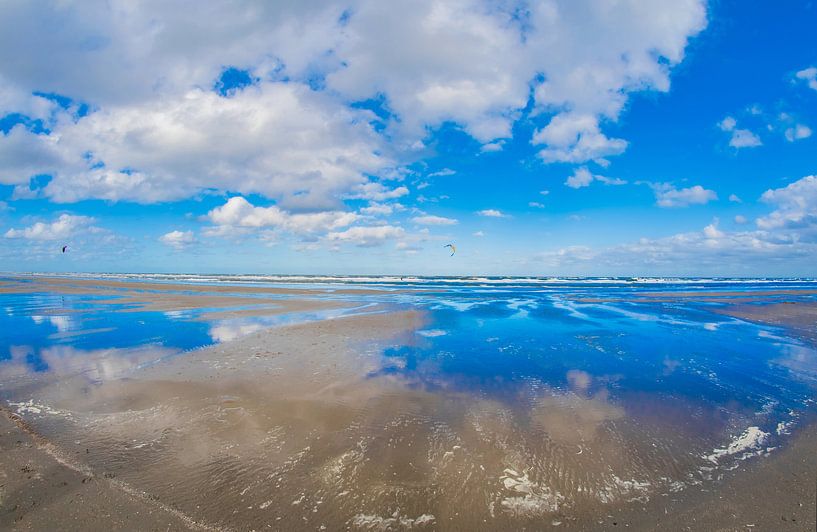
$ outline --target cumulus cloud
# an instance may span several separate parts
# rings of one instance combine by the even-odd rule
[[[593,271],[602,274],[632,274],[637,272],[649,275],[720,275],[739,274],[752,269],[752,260],[765,260],[766,271],[774,271],[775,267],[790,267],[787,261],[797,260],[804,261],[814,247],[793,246],[788,242],[778,242],[756,231],[736,232],[724,232],[711,223],[704,230],[680,234],[658,239],[641,239],[635,242],[598,250],[589,248],[567,248],[539,254],[536,259],[555,269],[567,269],[571,271]]]
[[[728,199],[730,202],[738,203],[742,203],[742,201],[740,197],[733,193],[732,195],[731,193]]]
[[[494,142],[485,144],[481,147],[480,151],[486,153],[490,153],[502,151],[504,144],[501,142]]]
[[[346,28],[349,38],[343,40],[335,50],[349,65],[327,76],[330,87],[361,100],[379,93],[388,95],[390,107],[402,118],[400,129],[411,131],[448,121],[460,123],[466,132],[483,142],[510,136],[513,120],[528,101],[530,81],[543,72],[546,80],[536,85],[535,103],[542,108],[574,108],[585,114],[599,114],[614,118],[623,106],[627,92],[648,88],[667,90],[669,66],[681,61],[688,38],[705,26],[705,7],[700,1],[666,2],[645,6],[638,2],[603,9],[574,2],[551,4],[495,4],[479,1],[437,2],[431,1],[396,5],[367,0],[355,8]],[[670,10],[673,17],[655,16]],[[609,28],[617,28],[615,39],[608,32]]]
[[[748,129],[735,129],[732,133],[729,143],[730,146],[738,149],[742,148],[762,146],[762,142],[759,137]]]
[[[302,235],[314,233],[320,233],[348,226],[360,219],[360,214],[344,211],[325,211],[310,213],[293,213],[283,210],[277,206],[263,207],[256,207],[240,195],[229,199],[225,204],[210,211],[206,217],[214,226],[208,230],[208,235],[219,235],[263,229],[281,230]]]
[[[589,170],[585,167],[582,167],[575,170],[574,174],[568,177],[565,183],[568,187],[575,188],[580,188],[589,186],[593,180],[593,176]]]
[[[3,73],[0,73],[0,116],[4,116],[12,113],[18,113],[36,120],[40,120],[47,119],[54,111],[56,107],[56,103],[52,100],[39,95],[28,92],[21,88],[12,85],[8,80],[4,79]]]
[[[192,231],[184,231],[174,230],[163,235],[159,238],[160,242],[177,250],[183,249],[197,243],[195,236]]]
[[[589,186],[594,181],[598,181],[608,185],[622,185],[627,183],[626,181],[618,178],[611,178],[600,175],[595,175],[591,173],[587,167],[580,167],[575,170],[573,175],[569,176],[565,182],[565,185],[572,188],[580,188]]]
[[[203,233],[209,237],[230,237],[236,235],[254,236],[273,243],[287,236],[294,238],[293,249],[312,250],[325,246],[336,251],[343,244],[365,247],[379,246],[388,242],[403,243],[412,246],[426,238],[421,233],[409,234],[402,227],[380,220],[375,222],[375,217],[403,209],[403,205],[374,203],[358,212],[346,211],[320,211],[308,213],[286,211],[275,205],[264,207],[254,205],[242,196],[234,196],[222,205],[211,210],[204,219],[211,224]],[[414,222],[426,225],[442,225],[457,223],[456,220],[428,215],[415,217]],[[173,240],[185,238],[185,235],[172,235]]]
[[[768,215],[757,218],[757,230],[731,232],[720,229],[717,218],[701,230],[655,239],[643,238],[635,242],[599,249],[584,247],[570,247],[541,253],[534,258],[555,270],[594,272],[598,274],[622,274],[631,275],[637,272],[654,275],[725,275],[752,272],[756,261],[762,261],[767,274],[780,273],[791,274],[793,268],[799,268],[805,272],[813,272],[813,258],[817,252],[817,176],[807,176],[782,188],[766,190],[761,199],[775,208]],[[735,216],[735,223],[742,224],[748,221],[742,216]]]
[[[736,127],[737,123],[736,119],[730,116],[727,116],[718,124],[719,128],[725,131],[733,131]]]
[[[90,259],[101,262],[132,253],[133,247],[130,239],[97,225],[97,220],[91,217],[64,213],[50,221],[36,221],[25,227],[8,229],[3,235],[6,241],[0,248],[0,257],[16,260],[47,260],[51,265],[55,255],[62,255],[61,251],[62,245],[68,245],[68,251],[61,260],[71,261],[75,259],[85,260]]]
[[[722,130],[731,133],[730,138],[729,145],[737,149],[761,146],[762,142],[758,136],[748,129],[738,129],[736,118],[728,116],[716,125]]]
[[[442,176],[446,176],[455,175],[456,173],[457,172],[449,168],[444,168],[444,169],[428,174],[428,177]]]
[[[333,242],[351,243],[360,247],[372,247],[382,245],[387,242],[397,240],[405,236],[405,230],[401,227],[390,225],[385,225],[381,226],[363,226],[353,227],[341,232],[331,232],[326,235],[326,240]]]
[[[22,124],[17,124],[6,134],[0,133],[0,184],[11,185],[28,184],[31,177],[38,174],[44,174],[56,172],[62,164],[62,157],[56,148],[57,138],[53,136],[36,135],[27,130]]]
[[[761,197],[762,201],[773,205],[777,208],[768,215],[757,219],[758,228],[768,230],[779,230],[786,229],[795,230],[799,237],[811,239],[817,232],[817,176],[812,175],[805,177],[782,188],[766,190]]]
[[[477,212],[477,213],[480,216],[486,217],[501,218],[509,216],[496,209],[485,209]]]
[[[424,215],[422,216],[413,217],[411,221],[417,224],[424,225],[454,225],[459,222],[455,219],[431,215]]]
[[[369,206],[361,208],[360,212],[365,215],[374,216],[386,216],[392,214],[396,210],[400,210],[404,208],[401,204],[385,204],[373,202]]]
[[[0,154],[15,150],[37,162],[37,167],[20,169],[12,164],[13,177],[4,177],[4,181],[25,182],[30,174],[47,173],[55,176],[43,192],[56,201],[70,202],[88,198],[150,202],[182,199],[207,188],[262,194],[290,207],[331,208],[337,205],[338,197],[355,192],[375,198],[395,195],[365,177],[390,167],[393,162],[379,154],[383,142],[367,122],[367,112],[337,106],[330,98],[299,84],[268,82],[225,98],[213,92],[194,89],[180,96],[128,106],[108,107],[76,121],[64,120],[56,124],[49,135],[23,132],[0,139]]]
[[[5,238],[14,239],[41,240],[65,240],[75,235],[80,231],[89,231],[94,232],[99,230],[91,224],[95,222],[94,218],[82,216],[66,214],[62,214],[54,222],[37,222],[30,226],[20,229],[10,229],[4,234]]]
[[[535,132],[532,140],[533,144],[544,144],[548,146],[539,152],[539,156],[546,162],[566,162],[579,163],[591,160],[602,160],[606,157],[620,154],[624,152],[628,143],[622,139],[609,138],[601,132],[597,117],[590,115],[578,115],[570,113],[564,113],[554,117],[546,127]]]
[[[7,5],[0,23],[0,56],[7,82],[24,90],[40,90],[86,100],[100,106],[137,103],[185,91],[192,86],[210,87],[225,65],[248,67],[263,78],[280,68],[284,60],[288,74],[301,78],[312,71],[315,59],[332,47],[337,38],[339,18],[346,6],[333,2],[280,2],[260,4],[251,1],[219,2],[197,6],[196,17],[190,17],[189,7],[165,2],[119,5],[100,1],[56,3],[39,0]]]
[[[719,221],[716,217],[712,223],[705,227],[703,231],[704,236],[709,239],[716,239],[724,237],[725,233],[718,228]]]
[[[683,207],[696,204],[704,204],[717,199],[717,195],[714,191],[704,188],[700,185],[696,185],[692,187],[677,189],[668,183],[660,183],[651,185],[655,194],[657,205],[664,208]]]
[[[796,124],[794,127],[787,128],[784,134],[786,139],[790,142],[792,142],[810,137],[812,134],[812,130],[807,126],[803,124]]]
[[[817,90],[817,67],[812,66],[799,71],[795,75],[796,79],[804,81],[810,89]]]
[[[405,188],[380,189],[376,185],[423,149],[425,136],[436,128],[451,123],[482,143],[484,152],[500,148],[534,95],[534,114],[550,119],[532,138],[545,162],[598,161],[626,150],[627,140],[607,137],[601,124],[617,120],[631,93],[646,90],[668,91],[671,68],[682,60],[688,40],[707,25],[704,0],[629,2],[603,6],[589,0],[546,3],[500,3],[472,0],[390,3],[366,0],[328,2],[215,2],[199,6],[191,19],[187,8],[174,3],[22,2],[6,5],[0,25],[0,62],[5,66],[0,85],[0,110],[45,117],[53,103],[31,95],[36,91],[59,94],[90,104],[88,116],[61,116],[45,135],[22,131],[0,138],[1,181],[7,184],[25,184],[34,173],[55,174],[43,194],[63,203],[92,198],[146,202],[175,200],[210,190],[262,194],[287,209],[336,209],[343,198],[365,197],[379,202],[408,192]],[[220,94],[212,90],[226,65],[247,70],[250,86]],[[383,102],[379,116],[349,103],[371,98]]]
[[[347,197],[353,199],[364,199],[376,201],[382,201],[399,198],[406,195],[410,192],[407,187],[401,186],[391,189],[378,182],[371,182],[358,186],[353,193]]]

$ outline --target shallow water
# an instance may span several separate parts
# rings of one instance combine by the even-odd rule
[[[760,290],[815,289],[817,284],[807,280],[747,280],[637,282],[622,280],[411,279],[359,280],[321,278],[313,287],[330,291],[320,297],[349,301],[350,309],[208,320],[208,309],[157,312],[100,302],[101,295],[0,294],[0,397],[42,433],[95,469],[112,475],[204,523],[232,527],[393,529],[434,526],[467,529],[569,523],[572,517],[603,512],[716,481],[724,472],[776,451],[816,411],[817,352],[780,329],[752,324],[713,312],[731,298]],[[378,311],[384,304],[393,310],[420,310],[424,318],[385,338],[358,338],[328,329],[305,340],[274,334],[256,338],[253,333],[275,326]],[[200,355],[192,349],[220,342],[239,346],[231,351],[211,350],[196,364],[209,372],[192,379],[183,361]],[[725,292],[717,303],[685,298],[648,298],[646,292],[689,292]],[[267,285],[293,284],[293,279],[253,279],[196,278],[197,282]],[[345,295],[335,289],[357,283],[376,288],[372,293]],[[813,301],[814,294],[786,295],[787,300]],[[752,295],[753,304],[763,305],[766,298]]]

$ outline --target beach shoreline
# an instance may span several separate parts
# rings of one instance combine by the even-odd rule
[[[434,496],[442,500],[428,509],[410,505],[397,511],[374,501],[376,491],[359,493],[356,502],[343,500],[359,480],[382,490],[384,470],[365,463],[379,458],[398,464],[393,472],[410,490],[421,489],[439,468],[464,467],[457,450],[464,445],[484,451],[455,430],[440,440],[446,446],[417,453],[389,444],[430,429],[409,424],[382,429],[402,417],[393,418],[395,404],[421,420],[450,410],[450,422],[483,414],[480,410],[462,411],[473,399],[453,393],[443,396],[397,384],[370,353],[424,341],[429,321],[424,312],[380,306],[375,312],[316,320],[264,329],[223,343],[139,366],[136,370],[89,385],[84,375],[67,375],[57,387],[29,388],[42,402],[5,409],[0,417],[0,447],[4,455],[0,468],[1,528],[20,530],[54,527],[133,529],[244,529],[269,524],[276,530],[327,527],[449,529],[453,522],[477,531],[514,526],[579,530],[627,527],[632,530],[813,530],[817,465],[817,422],[806,417],[785,446],[745,461],[710,483],[691,485],[678,492],[610,504],[603,513],[579,505],[565,513],[547,493],[533,492],[523,471],[472,474],[516,491],[525,497],[496,499],[504,504],[536,503],[535,512],[518,523],[499,515],[492,521],[446,514],[445,489]],[[130,302],[147,311],[186,308],[209,309],[218,316],[267,311],[265,306],[235,308],[233,299],[215,305],[208,287],[172,286],[137,292],[127,283],[103,291],[129,291]],[[780,327],[807,341],[812,303],[797,301],[756,306],[738,302],[715,310],[733,317]],[[198,509],[197,500],[212,499],[212,493],[195,491],[208,477],[191,477],[191,460],[218,455],[218,460],[206,463],[221,475],[235,475],[244,482],[210,508]],[[248,464],[271,466],[269,475],[286,468],[306,468],[316,480],[269,490]],[[577,395],[570,396],[600,420],[617,420],[623,414],[600,395],[584,394],[580,375]],[[46,409],[42,404],[52,405],[53,412],[73,412],[72,417],[45,422],[25,420],[29,413]],[[317,308],[312,298],[300,299],[287,292],[289,307],[269,307],[274,313]],[[193,490],[190,497],[179,497],[155,479],[176,479]],[[346,427],[362,424],[375,428],[370,438],[356,443],[363,429],[356,429],[351,440],[343,436]],[[550,427],[566,422],[546,409],[562,407],[551,403],[542,413]],[[134,443],[106,457],[103,451],[110,441]],[[366,505],[367,496],[380,513],[352,512],[351,507]],[[67,284],[60,288],[99,295],[92,286]],[[324,521],[303,521],[307,502]],[[453,474],[438,481],[455,490],[461,476]],[[162,291],[178,292],[183,287],[189,299],[173,300]],[[555,448],[576,448],[571,435]],[[301,456],[300,461],[273,463],[279,457]],[[69,428],[75,425],[88,432],[81,438]],[[233,298],[227,286],[216,297]],[[246,508],[239,517],[232,517],[232,509]],[[347,309],[350,301],[329,301]],[[141,454],[144,445],[158,455]],[[366,452],[354,450],[362,441]],[[554,511],[541,513],[551,503]]]

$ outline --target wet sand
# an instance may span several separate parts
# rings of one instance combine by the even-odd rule
[[[114,483],[103,473],[99,475],[82,465],[80,451],[76,463],[55,457],[50,446],[24,430],[13,421],[8,410],[0,414],[0,509],[0,530],[157,530],[207,530],[218,529],[194,521],[189,517],[145,494],[135,492],[122,483]],[[566,519],[555,527],[553,519],[532,529],[573,530],[760,531],[811,531],[817,529],[817,451],[817,425],[811,425],[794,438],[786,449],[748,467],[732,472],[716,488],[695,492],[687,491],[677,497],[660,499],[651,503],[597,516],[585,516],[581,519]],[[285,530],[273,525],[272,530]],[[248,529],[239,525],[231,528]]]
[[[30,292],[37,288],[59,293],[87,293],[91,290],[95,293],[99,290],[131,290],[164,292],[169,291],[178,291],[190,293],[226,293],[230,294],[312,296],[322,293],[348,295],[356,295],[377,294],[377,290],[362,288],[295,288],[241,285],[237,284],[193,284],[166,282],[130,281],[66,278],[56,277],[13,275],[10,282],[0,283],[0,293],[9,293]]]
[[[795,288],[797,289],[777,289],[755,290],[736,290],[702,291],[664,291],[646,292],[642,294],[646,297],[667,298],[696,298],[751,297],[758,297],[804,295],[813,295],[817,294],[817,290],[811,289]]]
[[[16,415],[5,409],[0,409],[0,510],[0,530],[141,530],[161,531],[172,530],[199,530],[204,529],[173,510],[115,483],[111,479],[96,475],[76,456],[67,456],[37,434]]]
[[[734,304],[721,309],[713,309],[717,312],[748,321],[781,327],[812,345],[817,345],[817,302],[805,302],[785,301],[777,303],[770,303],[762,305]]]
[[[122,305],[115,310],[122,312],[155,311],[179,311],[195,309],[210,309],[236,307],[250,307],[246,309],[225,311],[220,317],[261,316],[300,312],[348,308],[350,303],[325,298],[334,294],[357,295],[374,293],[366,290],[350,290],[338,291],[236,286],[220,286],[162,283],[70,279],[15,276],[8,282],[0,282],[0,294],[43,293],[113,296],[109,299],[98,299],[99,304]],[[207,314],[205,318],[220,319]],[[270,296],[286,296],[285,298]]]
[[[817,423],[803,429],[781,452],[773,453],[765,459],[748,464],[735,471],[727,472],[722,481],[706,490],[690,490],[677,497],[662,497],[640,508],[632,508],[616,516],[617,528],[627,524],[631,530],[681,531],[817,531]],[[609,530],[610,519],[605,522]]]
[[[633,302],[659,302],[690,301],[710,303],[722,303],[732,305],[740,303],[756,303],[787,302],[793,299],[806,298],[817,294],[817,290],[805,289],[788,289],[784,290],[756,290],[701,292],[641,292],[635,296],[622,297],[618,296],[606,297],[588,296],[584,294],[574,294],[567,296],[573,301],[584,303],[603,303],[628,301]]]
[[[371,355],[388,346],[424,341],[416,333],[427,321],[421,312],[394,312],[334,319],[270,329],[138,369],[89,378],[86,372],[61,374],[58,380],[24,384],[37,403],[13,405],[24,419],[6,410],[0,418],[0,529],[251,529],[488,530],[492,529],[647,530],[814,530],[817,465],[817,425],[803,426],[786,446],[761,459],[747,460],[715,482],[695,484],[677,492],[653,494],[636,479],[658,483],[638,461],[651,455],[652,438],[627,425],[622,410],[588,388],[589,376],[580,371],[568,376],[572,391],[540,390],[520,429],[519,413],[493,401],[444,390],[435,393],[394,380]],[[815,308],[808,303],[724,307],[729,315],[808,332]],[[675,451],[666,471],[687,472],[692,465]],[[138,292],[143,304],[166,304],[162,294]],[[183,303],[213,308],[210,294],[202,293]],[[24,418],[43,411],[54,412],[30,425]],[[610,469],[632,471],[635,478],[611,476]]]

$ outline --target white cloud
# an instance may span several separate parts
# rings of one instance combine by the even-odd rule
[[[529,207],[538,208],[540,209],[545,208],[545,205],[541,203],[537,202],[529,202],[528,205]]]
[[[738,149],[750,147],[757,147],[762,145],[762,142],[759,137],[748,129],[737,129],[732,132],[732,136],[729,143],[730,146]]]
[[[575,170],[573,175],[568,177],[564,184],[572,188],[580,188],[589,186],[594,180],[601,182],[607,185],[622,185],[627,183],[626,181],[616,178],[611,178],[600,175],[595,175],[591,173],[587,167],[580,167]]]
[[[94,218],[82,216],[66,214],[62,214],[54,221],[50,223],[44,222],[37,222],[30,226],[20,229],[10,229],[4,234],[5,238],[15,239],[40,240],[66,240],[73,236],[80,231],[94,231],[98,230],[92,225],[95,221]]]
[[[391,204],[371,203],[369,206],[361,208],[360,211],[363,214],[373,216],[386,216],[392,214],[395,209],[403,208],[403,206],[399,204]]]
[[[484,142],[510,135],[514,111],[525,106],[529,81],[533,76],[526,46],[520,38],[520,27],[512,19],[512,13],[501,7],[491,7],[480,1],[442,2],[427,1],[408,4],[386,4],[372,0],[357,2],[344,32],[346,36],[337,46],[335,53],[347,62],[347,66],[330,73],[326,80],[330,87],[354,99],[364,99],[380,93],[387,95],[390,108],[400,116],[401,122],[392,124],[402,135],[423,136],[426,125],[437,126],[448,120],[461,124],[467,133]]]
[[[197,242],[195,236],[192,231],[183,231],[175,230],[162,235],[159,239],[162,243],[178,250],[183,249],[196,243]]]
[[[809,251],[801,246],[795,247],[785,242],[777,242],[757,232],[723,232],[713,223],[701,231],[677,234],[669,237],[654,239],[643,238],[635,242],[602,249],[581,248],[575,249],[568,248],[539,254],[536,258],[554,270],[565,269],[571,272],[590,271],[603,274],[688,275],[729,275],[756,271],[757,264],[752,261],[763,261],[763,272],[780,271],[780,267],[790,268],[792,259],[802,261]]]
[[[550,191],[548,190],[541,190],[539,193],[540,195],[545,196],[549,195],[550,193]]]
[[[133,250],[133,244],[131,240],[97,225],[95,218],[64,213],[51,221],[37,221],[26,227],[8,229],[4,234],[6,241],[0,248],[0,257],[15,263],[24,263],[19,261],[43,261],[53,269],[55,263],[54,256],[60,256],[60,261],[93,260],[96,265],[131,254]],[[68,250],[63,256],[62,245],[68,245]]]
[[[709,239],[716,239],[724,237],[725,233],[718,228],[719,220],[715,218],[712,223],[704,228],[703,232],[705,237]]]
[[[276,206],[264,207],[255,207],[242,196],[236,196],[231,198],[223,205],[212,210],[208,213],[207,218],[215,227],[207,231],[208,235],[228,234],[238,231],[265,229],[277,229],[303,235],[313,233],[320,233],[348,226],[360,219],[360,215],[352,212],[340,211],[324,211],[312,213],[293,213],[283,210]]]
[[[731,193],[728,199],[730,202],[738,203],[742,203],[742,201],[740,197],[733,193],[732,195]]]
[[[580,188],[588,186],[593,182],[593,176],[589,170],[586,167],[576,168],[573,175],[569,176],[565,182],[565,185],[572,188]]]
[[[539,152],[539,156],[546,162],[568,162],[579,163],[591,160],[601,160],[605,157],[616,155],[624,152],[628,143],[622,139],[611,139],[604,135],[600,130],[597,117],[590,115],[579,115],[572,113],[563,113],[554,117],[546,127],[535,132],[532,140],[533,144],[544,144],[548,146]]]
[[[51,173],[59,169],[62,162],[59,154],[55,147],[57,140],[55,136],[35,135],[27,130],[23,125],[16,125],[5,135],[0,132],[0,184],[11,185],[27,184],[31,176],[42,173]]]
[[[734,218],[734,222],[737,224],[745,224],[749,221],[748,220],[745,216],[741,215],[736,215]]]
[[[431,173],[428,174],[428,177],[443,176],[448,176],[455,175],[456,173],[457,172],[449,168],[444,168],[444,169]]]
[[[736,119],[730,116],[726,116],[717,126],[724,131],[733,131],[736,127],[737,124]]]
[[[485,235],[486,234],[482,231],[477,231],[473,233],[473,236],[478,237],[484,237]]]
[[[615,186],[627,184],[627,181],[619,178],[611,178],[599,175],[594,175],[595,179],[601,182],[606,185],[617,185]]]
[[[485,209],[477,212],[479,216],[488,217],[501,218],[509,216],[505,214],[499,210],[493,209]]]
[[[486,153],[498,152],[503,150],[504,143],[500,142],[495,142],[491,143],[484,144],[479,151]]]
[[[83,99],[101,106],[137,103],[185,91],[193,86],[211,86],[225,64],[251,68],[262,78],[281,66],[281,60],[286,61],[287,74],[301,78],[315,66],[313,62],[337,40],[338,27],[337,20],[345,6],[331,2],[288,3],[220,2],[197,6],[196,17],[190,17],[189,8],[165,2],[117,4],[90,2],[33,2],[6,6],[0,26],[0,59],[8,82],[24,91],[41,90]]]
[[[766,190],[761,197],[762,201],[776,206],[776,210],[766,216],[757,219],[758,228],[766,230],[779,230],[786,229],[795,230],[800,237],[812,238],[817,232],[817,176],[811,175],[794,182],[783,188]]]
[[[416,254],[424,248],[416,244],[412,244],[404,241],[400,241],[395,245],[395,249],[403,251],[407,254],[411,255]]]
[[[817,252],[817,176],[807,176],[785,187],[766,191],[760,199],[774,206],[774,210],[767,215],[757,219],[757,230],[729,232],[719,229],[717,218],[702,230],[655,239],[642,238],[636,242],[599,249],[583,247],[567,248],[540,253],[535,260],[559,271],[633,275],[636,271],[649,275],[722,275],[757,274],[759,264],[765,275],[781,274],[790,276],[795,268],[807,273],[815,271],[813,258]],[[747,221],[744,216],[735,216],[735,223],[742,224]]]
[[[2,73],[0,73],[0,116],[4,116],[11,113],[18,113],[36,119],[47,119],[56,107],[55,102],[46,98],[40,96],[34,95],[29,92],[14,86],[7,80],[5,80]]]
[[[746,129],[738,129],[736,120],[733,116],[728,116],[716,125],[723,131],[731,133],[729,144],[730,146],[738,149],[750,147],[756,147],[762,145],[760,138],[750,130]]]
[[[590,0],[523,4],[471,0],[386,3],[370,0],[344,2],[208,3],[190,17],[188,8],[172,3],[23,2],[7,6],[0,21],[0,64],[5,65],[0,85],[0,110],[38,117],[49,115],[54,103],[31,95],[35,91],[52,92],[90,103],[91,112],[83,118],[64,116],[55,120],[49,136],[19,132],[20,138],[3,138],[2,181],[22,185],[30,175],[43,171],[57,174],[44,193],[60,203],[90,198],[153,202],[189,197],[208,190],[263,194],[285,208],[336,209],[343,198],[357,197],[373,176],[385,177],[424,148],[422,141],[433,128],[452,123],[482,143],[484,151],[499,149],[528,104],[532,89],[536,114],[553,116],[534,138],[545,161],[581,162],[622,153],[628,143],[605,135],[599,124],[617,120],[631,93],[646,90],[668,91],[670,69],[682,60],[688,40],[706,26],[706,4],[703,0],[628,2],[602,6]],[[256,83],[225,98],[207,91],[226,65],[247,69]],[[377,97],[389,113],[382,132],[369,125],[375,114],[348,106],[349,102]]]
[[[667,183],[660,183],[651,185],[655,194],[656,200],[656,204],[661,207],[669,208],[676,207],[684,207],[696,204],[704,204],[717,199],[717,195],[713,190],[706,189],[699,185],[686,188],[678,189]]]
[[[532,3],[467,0],[384,3],[373,0],[259,3],[242,1],[200,4],[191,18],[189,8],[172,3],[23,2],[7,5],[0,20],[0,113],[15,112],[46,120],[49,133],[35,134],[20,126],[0,138],[0,182],[26,192],[31,176],[48,173],[54,179],[30,194],[63,203],[94,199],[156,203],[221,192],[234,197],[208,214],[205,235],[294,233],[299,238],[370,245],[390,226],[392,237],[404,230],[393,225],[354,227],[391,214],[382,203],[410,194],[401,183],[409,165],[432,151],[434,130],[451,126],[475,138],[483,152],[500,151],[521,118],[541,126],[531,139],[544,162],[600,163],[626,150],[628,141],[606,134],[606,126],[617,122],[632,93],[668,90],[671,69],[683,60],[687,42],[707,25],[705,0],[662,0],[601,5],[594,0],[564,0]],[[223,96],[211,90],[227,66],[248,70],[252,84]],[[34,91],[64,95],[75,100],[72,108],[65,111]],[[372,98],[383,104],[376,114],[351,103]],[[348,211],[348,199],[372,201],[358,213]],[[271,201],[258,208],[244,199],[254,193]],[[79,101],[89,104],[86,117],[76,113]],[[482,216],[504,217],[499,210],[487,209]],[[598,177],[611,185],[620,181]]]
[[[331,232],[327,234],[326,239],[331,242],[336,242],[351,243],[360,247],[372,247],[381,245],[388,241],[392,241],[397,240],[405,236],[405,231],[400,227],[389,225],[371,226],[353,227],[341,232]]]
[[[750,147],[755,147],[763,145],[760,138],[748,129],[735,129],[732,133],[729,143],[730,146],[738,149]]]
[[[368,182],[367,176],[391,168],[392,161],[379,154],[383,141],[367,123],[367,113],[337,106],[330,98],[296,83],[268,83],[239,92],[230,98],[195,89],[178,96],[138,105],[107,107],[77,121],[61,119],[47,136],[15,130],[16,135],[0,138],[0,158],[7,152],[39,162],[22,168],[12,164],[13,176],[1,178],[23,184],[32,173],[49,173],[55,175],[44,194],[62,203],[89,198],[150,202],[181,199],[210,188],[266,195],[289,207],[330,208],[338,203],[337,197],[380,184]]]
[[[424,225],[454,225],[459,222],[455,219],[431,215],[424,215],[422,216],[413,217],[411,221],[417,224]]]
[[[785,135],[786,139],[790,142],[794,142],[796,140],[804,139],[810,137],[812,134],[812,130],[807,126],[803,124],[796,124],[796,125],[785,130]]]
[[[347,196],[352,199],[364,199],[376,201],[382,201],[399,198],[406,195],[410,192],[407,187],[401,186],[391,189],[378,182],[370,182],[365,184],[358,186],[353,193]]]
[[[795,75],[797,79],[805,81],[807,83],[808,87],[814,90],[817,90],[817,67],[812,66],[799,71]]]

